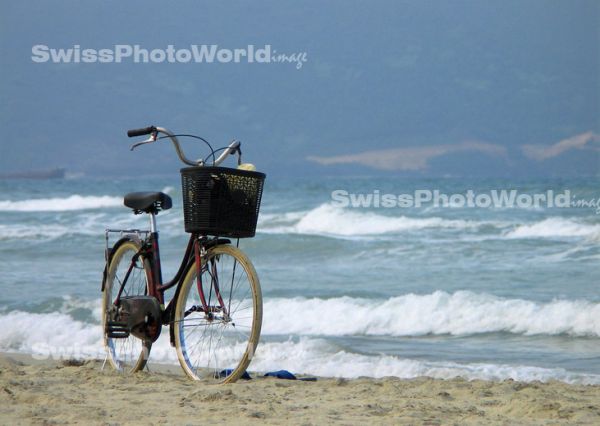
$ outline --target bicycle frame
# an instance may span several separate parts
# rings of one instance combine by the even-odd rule
[[[210,248],[220,244],[229,244],[230,240],[215,237],[211,238],[197,234],[191,234],[184,254],[179,267],[173,278],[167,282],[163,284],[158,239],[158,233],[156,229],[155,214],[150,212],[151,220],[151,231],[147,233],[146,239],[140,240],[141,246],[139,251],[133,257],[113,303],[118,306],[123,290],[134,267],[140,257],[149,263],[151,274],[147,276],[148,286],[148,295],[156,298],[159,302],[162,312],[161,321],[163,325],[173,325],[174,309],[180,286],[183,282],[186,273],[193,261],[197,269],[197,287],[202,306],[196,310],[202,311],[210,317],[214,312],[221,312],[228,317],[228,310],[220,293],[215,265],[211,265],[213,269],[209,272],[211,279],[209,294],[214,290],[219,306],[210,306],[211,301],[206,299],[202,277],[202,259]],[[178,285],[174,296],[165,309],[164,292]],[[171,329],[171,343],[173,343],[173,335]],[[118,241],[124,241],[126,237]],[[204,265],[206,269],[210,265]]]

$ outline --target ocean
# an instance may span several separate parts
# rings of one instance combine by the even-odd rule
[[[351,177],[278,178],[267,176],[256,238],[240,240],[240,247],[251,257],[260,278],[265,302],[261,341],[250,371],[288,370],[294,373],[346,378],[391,376],[506,380],[559,380],[571,383],[600,383],[600,214],[592,204],[600,195],[599,178],[510,180],[506,179]],[[38,181],[0,180],[0,323],[0,351],[30,353],[37,357],[103,358],[100,304],[106,228],[147,228],[147,218],[134,215],[122,205],[122,196],[130,191],[161,190],[171,195],[175,207],[158,215],[164,278],[168,278],[176,271],[188,237],[183,228],[179,174],[129,178],[78,178]],[[486,197],[475,207],[463,202],[469,190],[478,195],[504,189],[516,191],[523,205],[486,205]],[[153,347],[149,363],[178,363],[166,329]],[[448,206],[424,201],[420,206],[390,205],[425,190],[449,195]],[[572,207],[526,203],[536,195],[549,192],[569,197]],[[588,205],[576,204],[575,200],[587,200]]]

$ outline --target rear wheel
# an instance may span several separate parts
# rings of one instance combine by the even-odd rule
[[[196,265],[192,265],[188,271],[178,295],[175,312],[175,343],[180,364],[188,376],[194,379],[217,383],[234,382],[244,374],[255,352],[259,339],[262,320],[262,299],[259,281],[253,266],[244,253],[232,246],[221,245],[210,249],[202,261],[202,271],[200,275],[206,308],[201,299],[198,285]]]
[[[102,312],[104,336],[104,343],[110,363],[116,370],[124,374],[129,374],[142,369],[145,365],[153,342],[141,340],[130,333],[128,337],[110,337],[107,324],[112,313],[116,308],[113,303],[126,276],[135,255],[139,252],[140,245],[136,242],[130,240],[119,245],[113,255],[109,265],[103,295],[103,308]],[[132,296],[147,295],[148,281],[151,272],[148,262],[139,256],[135,260],[121,296]]]

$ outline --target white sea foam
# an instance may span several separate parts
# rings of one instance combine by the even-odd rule
[[[325,299],[310,298],[267,299],[265,303],[263,333],[276,335],[281,334],[336,336],[361,335],[418,336],[430,334],[470,335],[483,333],[502,332],[529,335],[541,334],[546,335],[600,336],[600,304],[586,301],[558,300],[546,303],[541,303],[518,299],[505,299],[490,295],[463,291],[450,294],[442,291],[424,295],[408,294],[383,300],[363,299],[344,297]]]
[[[484,224],[474,221],[445,219],[437,217],[425,218],[413,218],[405,216],[386,216],[370,212],[353,211],[328,204],[323,204],[313,209],[303,212],[291,212],[265,215],[259,224],[259,231],[266,233],[293,233],[315,235],[342,236],[341,237],[378,235],[419,230],[429,228],[474,229]]]
[[[505,233],[505,237],[510,238],[540,238],[563,237],[585,237],[595,239],[600,238],[600,224],[587,224],[578,222],[574,220],[558,217],[551,217],[538,222],[527,224],[518,225],[511,230]]]
[[[56,312],[42,314],[16,311],[0,314],[0,322],[11,325],[0,328],[0,351],[18,351],[30,353],[34,353],[42,347],[65,348],[75,348],[82,353],[93,355],[97,353],[102,341],[101,326],[77,321],[67,314]]]
[[[285,369],[297,374],[311,374],[326,377],[340,377],[353,378],[364,376],[377,378],[391,376],[402,378],[412,378],[422,376],[441,378],[463,377],[469,379],[503,380],[509,378],[522,381],[534,381],[560,380],[570,383],[600,384],[600,375],[575,373],[559,368],[543,368],[532,366],[472,363],[464,364],[447,361],[427,361],[407,359],[389,355],[367,355],[348,352],[322,339],[305,337],[294,341],[261,343],[249,370],[262,372]],[[11,326],[0,328],[0,351],[13,351],[29,353],[38,359],[105,358],[100,324],[92,324],[74,320],[69,315],[59,312],[40,314],[13,311],[0,314],[0,321]],[[161,336],[151,349],[150,362],[177,364],[176,352],[169,344],[168,329],[164,328]]]
[[[385,336],[457,335],[462,336],[501,332],[525,335],[541,335],[600,336],[600,304],[582,300],[556,300],[544,303],[527,300],[503,298],[488,294],[468,291],[458,291],[454,293],[437,291],[426,295],[407,294],[380,300],[348,297],[324,298],[268,298],[264,299],[262,334],[267,335],[344,336],[360,335]],[[64,296],[56,313],[68,317],[69,313],[79,309],[92,311],[93,321],[100,323],[100,301],[90,301]],[[18,325],[22,322],[14,320],[5,323]]]
[[[4,225],[0,224],[0,241],[6,240],[39,238],[46,239],[54,239],[69,234],[69,228],[61,225],[46,225],[30,226],[17,224],[15,225]]]
[[[28,221],[28,223],[0,224],[0,241],[9,240],[22,240],[35,239],[46,241],[64,237],[80,235],[85,236],[98,236],[103,235],[106,228],[119,229],[130,229],[134,228],[145,229],[149,226],[148,219],[143,215],[133,215],[127,208],[123,208],[109,212],[99,210],[87,211],[67,216],[57,213],[54,219],[48,218],[41,222]],[[169,211],[161,213],[159,220],[160,228],[170,233],[180,234],[183,227],[183,219],[178,215]]]
[[[480,241],[491,239],[559,238],[575,237],[593,241],[600,241],[600,224],[590,224],[571,219],[559,217],[546,218],[536,222],[526,223],[503,220],[488,221],[457,219],[447,219],[439,217],[428,217],[390,216],[369,212],[340,208],[327,203],[306,211],[261,214],[258,226],[258,232],[276,234],[296,234],[319,235],[335,237],[359,237],[376,236],[426,230],[454,230],[463,231],[462,239]],[[485,234],[473,234],[485,229]]]
[[[600,375],[575,373],[559,368],[543,368],[534,366],[497,364],[471,363],[464,364],[446,361],[427,361],[407,359],[389,355],[366,355],[347,352],[336,347],[322,339],[303,338],[296,342],[290,341],[279,343],[264,343],[260,345],[252,362],[251,369],[261,371],[285,369],[295,373],[332,377],[356,378],[362,376],[379,378],[392,376],[402,378],[429,377],[445,379],[461,377],[471,380],[477,379],[498,381],[509,379],[528,382],[537,381],[559,380],[569,383],[592,384],[600,384]]]
[[[62,211],[84,210],[123,206],[123,198],[104,195],[106,196],[90,196],[73,195],[63,198],[49,198],[31,199],[15,201],[0,201],[0,211],[25,212]]]
[[[102,213],[94,214],[87,213],[68,220],[58,220],[54,223],[48,221],[43,223],[19,224],[0,224],[0,241],[7,240],[30,240],[34,239],[38,240],[46,241],[68,236],[80,235],[87,236],[101,236],[109,223],[111,227],[131,228],[134,223],[139,223],[139,220],[131,215],[106,215]]]

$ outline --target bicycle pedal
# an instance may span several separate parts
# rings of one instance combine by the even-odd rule
[[[110,338],[125,338],[129,337],[130,333],[126,322],[108,321],[106,325],[106,335]]]

